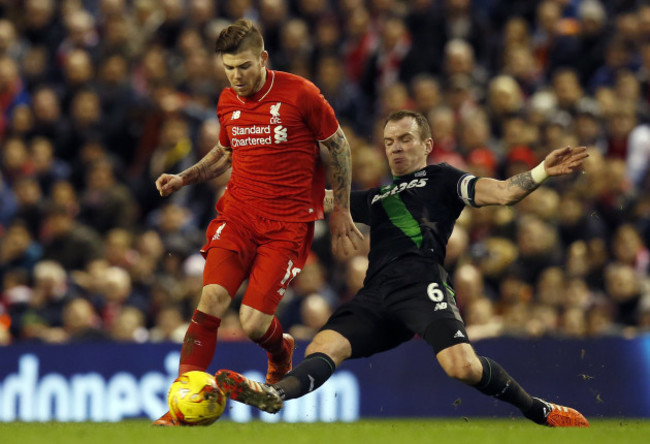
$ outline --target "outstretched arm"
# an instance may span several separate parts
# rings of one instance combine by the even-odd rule
[[[491,205],[509,205],[517,203],[540,186],[548,177],[570,174],[580,169],[584,160],[588,155],[584,146],[575,148],[565,147],[553,151],[537,166],[531,170],[516,175],[504,180],[499,180],[488,178],[481,178],[477,180],[475,187],[474,203],[478,206]]]
[[[231,167],[231,152],[217,143],[200,161],[178,174],[162,174],[156,181],[156,186],[161,196],[167,196],[187,185],[203,182],[217,177],[226,172]]]
[[[330,228],[332,236],[332,248],[335,253],[339,252],[346,256],[353,251],[357,250],[363,237],[354,224],[350,212],[351,164],[351,156],[350,147],[343,131],[339,126],[336,132],[322,143],[329,150],[331,159],[329,166],[330,182],[332,186],[332,192],[333,206],[329,218]]]

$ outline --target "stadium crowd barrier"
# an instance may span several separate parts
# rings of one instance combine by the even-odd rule
[[[166,392],[176,374],[180,348],[179,344],[98,344],[84,343],[71,345],[16,345],[0,348],[0,421],[118,421],[131,418],[156,418],[166,411]],[[434,354],[423,341],[416,339],[394,350],[370,358],[345,362],[324,386],[303,398],[286,402],[284,409],[277,415],[261,413],[247,406],[230,402],[222,419],[240,422],[255,420],[274,422],[354,421],[360,418],[435,417],[520,417],[515,408],[488,397],[447,377],[437,364]],[[607,338],[580,340],[499,338],[477,342],[475,348],[479,354],[489,356],[501,363],[531,394],[577,408],[588,417],[650,418],[650,334],[631,339]],[[261,381],[265,372],[265,353],[253,343],[219,343],[210,371],[228,367]],[[294,362],[301,361],[306,344],[299,342]]]

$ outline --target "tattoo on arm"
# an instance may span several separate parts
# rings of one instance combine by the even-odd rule
[[[329,171],[331,184],[333,189],[333,202],[338,206],[344,208],[349,208],[349,200],[351,185],[351,154],[349,144],[342,129],[340,127],[332,136],[323,143],[329,149],[331,158]]]
[[[197,163],[180,173],[180,175],[184,180],[184,184],[187,185],[203,182],[219,176],[225,172],[230,168],[231,162],[229,153],[219,144],[214,147]]]
[[[513,202],[518,202],[540,186],[540,184],[536,183],[532,178],[531,171],[527,171],[511,177],[506,181],[506,188],[512,195]]]

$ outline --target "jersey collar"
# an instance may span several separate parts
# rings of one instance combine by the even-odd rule
[[[393,183],[396,183],[400,181],[414,177],[424,177],[427,175],[425,171],[426,167],[423,168],[415,171],[404,175],[402,176],[397,176],[393,175],[392,177],[393,179]]]
[[[274,84],[275,76],[275,71],[272,71],[265,68],[266,72],[266,80],[264,84],[260,90],[251,96],[247,97],[240,97],[238,94],[237,97],[242,103],[258,102],[265,98],[266,96],[271,90]]]

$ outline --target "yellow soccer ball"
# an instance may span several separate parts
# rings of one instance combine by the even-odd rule
[[[224,412],[226,401],[226,397],[217,385],[215,379],[211,374],[200,371],[190,371],[179,376],[171,386],[168,395],[169,410],[174,419],[185,425],[209,425],[216,421]]]

